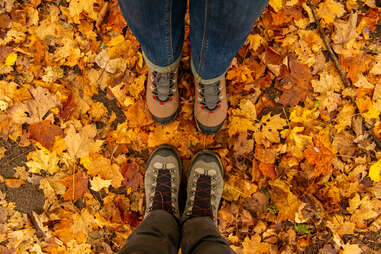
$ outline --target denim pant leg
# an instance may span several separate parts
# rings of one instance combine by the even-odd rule
[[[147,215],[137,228],[133,231],[120,251],[119,254],[168,254],[176,254],[178,253],[180,238],[180,231],[179,226],[175,218],[167,212],[163,210],[154,210]]]
[[[181,244],[181,248],[182,254],[230,254],[234,253],[227,242],[220,234],[215,224],[210,217],[196,217],[186,220],[182,227],[181,233],[182,237]]]
[[[220,79],[224,75],[237,51],[241,48],[255,22],[267,4],[268,0],[226,0],[222,1],[200,0],[190,0],[190,20],[191,24],[190,31],[190,36],[192,56],[192,69],[193,73],[196,78],[208,81],[211,83]],[[208,82],[202,82],[207,84]]]
[[[168,71],[168,68],[178,64],[181,55],[184,37],[184,18],[186,10],[186,0],[119,0],[120,9],[129,27],[141,45],[143,50],[143,54],[146,61],[151,70],[161,72]],[[167,67],[167,68],[159,68],[161,67]]]

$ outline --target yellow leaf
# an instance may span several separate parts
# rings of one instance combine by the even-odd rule
[[[344,6],[340,3],[334,0],[325,0],[324,2],[319,4],[319,7],[317,11],[318,16],[322,18],[327,24],[333,23],[335,19],[335,17],[340,17],[344,15],[345,11]]]
[[[354,114],[354,107],[350,104],[345,104],[337,116],[338,121],[337,119],[338,124],[335,125],[335,127],[338,133],[339,133],[345,129],[346,127],[351,125],[352,117]]]
[[[14,65],[17,59],[17,53],[12,53],[8,55],[6,59],[5,64],[8,66],[10,66]]]
[[[245,43],[245,44],[249,44],[249,48],[254,51],[256,51],[261,45],[264,41],[264,39],[258,34],[250,34],[248,37],[246,42]]]
[[[129,86],[129,92],[134,98],[138,99],[139,95],[143,92],[144,88],[144,84],[146,80],[146,76],[147,75],[143,74],[134,79],[133,83]]]
[[[380,181],[381,165],[381,159],[377,161],[377,162],[370,166],[369,172],[369,176],[373,181],[378,182]]]
[[[30,160],[26,162],[26,164],[29,168],[29,172],[34,173],[40,173],[40,170],[44,170],[51,174],[55,173],[60,169],[58,165],[59,159],[56,153],[57,152],[50,152],[37,143],[37,146],[42,149],[40,149],[33,151],[28,154],[27,159]]]
[[[143,66],[143,58],[141,53],[139,52],[138,51],[139,60],[138,58],[138,63],[137,64],[139,68],[142,68]]]
[[[234,116],[233,116],[231,121],[229,124],[228,129],[228,133],[230,137],[238,133],[246,133],[248,129],[254,131],[255,129],[253,122],[253,121],[250,120],[242,117]]]
[[[283,0],[270,0],[269,3],[269,5],[273,8],[275,12],[278,12],[281,8],[282,10],[283,4]]]
[[[87,169],[87,172],[89,176],[99,176],[103,179],[111,181],[111,185],[115,188],[119,188],[121,186],[122,182],[124,179],[121,173],[120,172],[118,164],[112,163],[110,159],[106,158],[101,155],[97,153],[92,153],[94,154],[90,154],[90,156],[81,158],[80,161],[83,166]]]
[[[104,188],[108,188],[110,185],[112,181],[110,180],[105,180],[98,176],[95,176],[91,181],[90,179],[91,189],[95,191],[99,191]]]

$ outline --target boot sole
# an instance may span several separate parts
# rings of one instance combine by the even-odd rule
[[[158,123],[164,125],[166,125],[172,122],[176,119],[177,115],[178,115],[179,109],[177,109],[175,113],[172,115],[168,117],[162,118],[157,117],[150,112],[151,115],[154,120]]]
[[[224,123],[226,119],[226,116],[223,122],[216,126],[206,126],[202,124],[197,120],[195,116],[194,117],[196,123],[197,129],[201,132],[206,135],[214,135],[220,130]]]

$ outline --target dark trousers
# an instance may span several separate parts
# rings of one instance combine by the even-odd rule
[[[175,218],[164,210],[155,210],[150,213],[128,238],[126,243],[118,254],[177,254],[180,246],[182,254],[198,253],[217,254],[229,254],[233,253],[225,239],[220,235],[216,226],[212,220],[208,217],[197,217],[186,220],[183,225],[179,225]]]

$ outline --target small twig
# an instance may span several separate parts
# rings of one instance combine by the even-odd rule
[[[96,22],[96,27],[99,32],[100,28],[100,27],[103,22],[105,17],[109,10],[109,2],[106,2],[103,6],[101,10],[98,15],[98,18]]]
[[[338,62],[337,58],[324,33],[320,25],[320,21],[317,15],[315,7],[311,0],[307,0],[307,2],[311,10],[316,24],[321,37],[329,53],[329,55],[335,66],[340,76],[343,83],[346,88],[350,86],[349,83],[349,82],[344,73]]]
[[[320,35],[329,53],[329,55],[335,66],[338,72],[345,87],[347,88],[351,85],[350,84],[347,78],[338,62],[337,58],[324,33],[320,25],[320,21],[317,15],[315,6],[314,5],[312,1],[313,0],[307,0],[307,2],[311,10],[316,24]],[[374,132],[371,128],[367,128],[370,134],[373,138],[377,147],[381,150],[381,143],[379,139],[377,137]],[[358,109],[357,105],[354,100],[353,98],[350,98],[351,103]],[[360,115],[364,121],[364,118]]]

